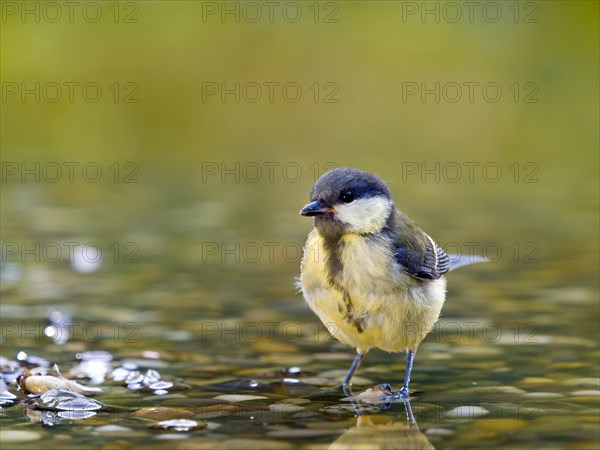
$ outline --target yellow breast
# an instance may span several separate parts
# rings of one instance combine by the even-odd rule
[[[369,239],[359,235],[345,235],[340,243],[339,260],[342,270],[336,274],[334,287],[328,278],[328,260],[331,256],[325,247],[323,238],[314,229],[309,235],[305,248],[301,268],[301,285],[305,300],[334,337],[341,342],[365,352],[374,347],[393,352],[416,348],[438,319],[445,297],[445,279],[426,282],[415,280],[406,274],[396,262],[388,242]]]

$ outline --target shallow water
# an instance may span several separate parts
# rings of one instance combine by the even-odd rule
[[[318,393],[339,383],[352,360],[352,350],[334,342],[292,287],[295,261],[191,264],[184,253],[166,253],[161,260],[122,264],[106,261],[89,273],[79,273],[68,263],[14,264],[15,280],[3,284],[2,320],[4,357],[14,361],[20,351],[58,364],[62,373],[74,377],[83,351],[103,350],[112,356],[107,368],[81,372],[81,382],[104,390],[93,397],[109,408],[81,420],[44,418],[24,394],[15,390],[14,372],[4,373],[11,392],[18,395],[18,403],[2,410],[3,445],[19,447],[24,440],[29,448],[102,446],[110,449],[152,444],[158,448],[321,448],[372,448],[385,445],[400,448],[536,448],[544,441],[558,448],[590,448],[597,437],[599,381],[598,375],[597,306],[593,286],[582,283],[569,287],[545,284],[551,276],[541,264],[529,265],[527,278],[523,280],[523,264],[497,262],[463,269],[449,276],[449,297],[440,322],[418,351],[412,379],[412,407],[419,429],[407,429],[405,405],[401,402],[382,408],[367,404],[357,409],[339,393]],[[371,351],[353,382],[355,393],[385,382],[399,387],[403,377],[404,356]],[[115,380],[113,369],[134,366],[142,373],[154,368],[169,385],[163,391],[126,385],[122,379]],[[67,332],[71,340],[57,345],[45,335],[51,323],[49,310],[62,312],[63,328],[54,328],[55,336]],[[160,428],[159,422],[173,419],[195,420],[197,427],[184,431]],[[162,237],[182,249],[186,237]],[[39,362],[16,361],[19,367],[35,367]],[[89,376],[99,377],[94,385]]]
[[[110,8],[100,22],[26,22],[9,15],[2,28],[2,81],[100,83],[106,95],[96,103],[77,97],[56,102],[9,96],[2,101],[2,147],[0,321],[3,381],[0,440],[3,448],[258,448],[507,448],[593,449],[599,446],[600,393],[598,308],[598,4],[593,2],[529,2],[521,4],[518,22],[507,5],[499,23],[416,20],[402,9],[421,2],[338,2],[337,23],[277,20],[260,22],[202,19],[203,5],[220,7],[221,2],[154,2],[123,3],[120,18],[136,11],[137,22],[115,22]],[[448,275],[448,298],[440,321],[418,350],[411,383],[411,404],[417,426],[407,426],[407,404],[353,404],[340,392],[323,392],[340,382],[353,359],[353,350],[333,341],[296,291],[301,249],[312,223],[297,214],[317,177],[334,166],[355,166],[381,175],[389,184],[398,205],[450,252],[485,255],[493,262],[460,269]],[[104,406],[99,410],[58,410],[17,388],[17,376],[41,365],[52,376],[54,363],[67,378],[104,390],[92,397]],[[299,83],[306,94],[301,101],[214,101],[203,97],[202,82]],[[471,82],[500,84],[506,93],[500,101],[420,101],[418,96],[403,100],[401,83]],[[355,394],[385,382],[399,388],[404,374],[404,355],[371,351],[354,378]],[[513,99],[516,92],[528,96],[536,86],[535,103]],[[336,103],[321,102],[334,87]],[[327,1],[319,18],[336,11]],[[537,23],[520,20],[537,10]],[[122,102],[131,93],[132,81],[137,102]],[[316,12],[303,3],[305,18]],[[314,82],[322,100],[314,101]]]

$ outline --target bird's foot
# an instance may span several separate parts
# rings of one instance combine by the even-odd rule
[[[382,391],[386,394],[380,398],[380,401],[385,403],[400,400],[405,400],[409,399],[410,395],[408,388],[403,387],[398,391],[394,391],[388,383],[383,385],[379,385],[382,389]]]

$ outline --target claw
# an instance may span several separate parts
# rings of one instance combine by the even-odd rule
[[[386,391],[390,393],[389,395],[385,395],[381,397],[380,396],[380,401],[383,402],[392,402],[398,400],[406,400],[410,398],[410,394],[408,390],[403,387],[400,391],[394,391],[390,388]]]

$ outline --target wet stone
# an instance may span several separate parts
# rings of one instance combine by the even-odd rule
[[[600,396],[600,391],[596,390],[582,390],[580,391],[576,391],[571,393],[572,396]]]
[[[51,390],[42,395],[35,403],[36,407],[43,410],[58,410],[81,411],[90,411],[101,410],[106,408],[104,405],[96,400],[86,397],[73,391],[60,389],[58,390]]]
[[[114,369],[111,375],[114,381],[118,382],[126,380],[130,373],[130,370],[127,369],[123,367],[119,367],[115,369]]]
[[[125,383],[128,385],[135,384],[141,384],[144,379],[144,375],[141,372],[137,371],[133,371],[129,373],[125,379]]]
[[[593,390],[587,390],[583,391],[576,391],[572,393],[570,397],[568,397],[569,401],[580,403],[588,403],[597,404],[600,399],[600,392]]]
[[[109,352],[103,351],[84,351],[76,354],[76,358],[85,361],[101,361],[108,362],[112,361],[113,357]]]
[[[151,407],[138,410],[131,414],[131,417],[155,420],[164,420],[175,419],[188,418],[193,416],[195,414],[191,411],[182,409],[163,407]]]
[[[450,436],[454,434],[455,433],[453,430],[445,428],[430,428],[424,431],[424,433],[428,435],[445,436]]]
[[[213,398],[216,400],[221,400],[231,402],[233,403],[254,400],[263,400],[269,398],[264,396],[248,395],[224,394],[226,395],[220,395]]]
[[[173,383],[172,382],[162,381],[158,381],[148,385],[149,389],[158,390],[164,390],[169,389],[173,387]]]
[[[29,442],[37,440],[42,437],[41,433],[31,431],[19,430],[6,430],[0,430],[0,442],[5,444],[12,443],[25,442]]]
[[[50,375],[30,375],[23,377],[22,384],[28,392],[36,394],[42,394],[54,390],[67,390],[79,393],[91,393],[102,392],[102,388],[86,386],[63,377],[58,377]]]
[[[205,423],[192,420],[184,419],[174,419],[172,420],[165,420],[149,426],[149,428],[155,429],[159,429],[179,431],[183,432],[188,431],[195,429],[206,428],[207,425]]]
[[[98,427],[97,427],[93,430],[100,433],[113,433],[126,432],[130,432],[133,430],[130,428],[125,427],[121,426],[112,424],[107,424],[109,425],[105,425]]]
[[[282,403],[275,403],[277,404],[273,404],[269,405],[269,409],[274,412],[286,414],[291,414],[299,412],[304,410],[304,408],[300,406],[290,404]]]
[[[185,440],[189,439],[189,435],[182,433],[178,434],[168,433],[158,435],[156,439],[163,440]],[[186,430],[181,430],[184,431]]]
[[[534,399],[554,399],[563,397],[564,396],[558,393],[546,392],[529,392],[524,395],[524,397]]]
[[[446,416],[453,419],[468,420],[473,420],[473,418],[487,415],[490,412],[484,408],[477,406],[461,406],[453,409],[447,412]]]
[[[526,377],[519,382],[522,384],[527,384],[525,385],[534,384],[544,384],[555,383],[555,380],[549,379],[551,378],[541,377]]]
[[[564,380],[560,383],[566,385],[571,386],[600,386],[600,378],[594,378],[588,377],[590,378],[573,378],[565,380]]]
[[[5,407],[13,405],[17,401],[17,396],[8,390],[6,383],[0,379],[0,406]]]
[[[57,413],[57,416],[63,419],[72,420],[81,420],[96,416],[97,413],[93,411],[72,410],[68,411],[61,411]]]
[[[29,420],[33,423],[40,423],[47,427],[52,427],[59,424],[63,421],[58,415],[56,411],[43,411],[37,410],[27,409],[27,416]]]

